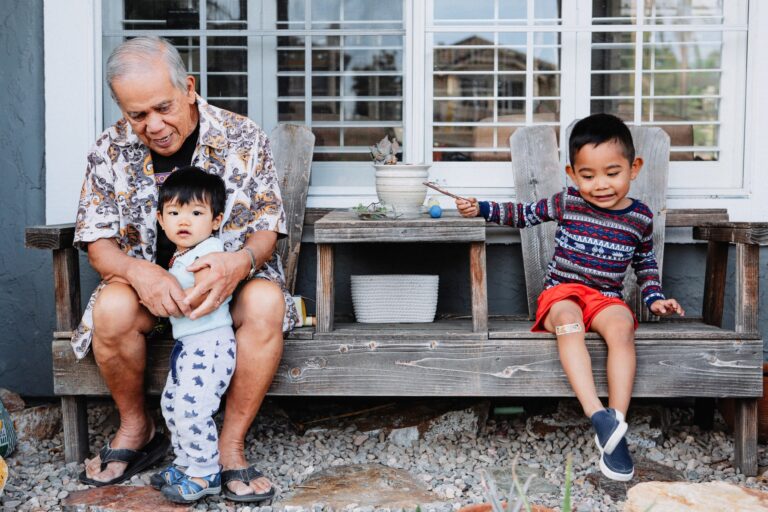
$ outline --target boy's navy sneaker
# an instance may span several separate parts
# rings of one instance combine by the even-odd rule
[[[613,453],[619,443],[623,438],[627,430],[628,426],[622,413],[612,408],[607,408],[594,413],[591,417],[592,425],[596,432],[595,441],[601,453],[604,452],[609,455]]]
[[[634,468],[632,459],[625,439],[621,438],[614,450],[610,455],[605,451],[601,450],[601,456],[599,464],[600,470],[607,478],[618,481],[628,481],[632,479],[634,474]]]

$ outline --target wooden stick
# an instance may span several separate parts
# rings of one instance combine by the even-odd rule
[[[431,182],[423,182],[424,185],[452,198],[457,199],[466,200],[464,201],[469,201],[469,199],[452,193],[446,190],[441,188],[435,184]]]

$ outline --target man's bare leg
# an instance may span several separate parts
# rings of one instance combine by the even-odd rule
[[[277,285],[264,279],[254,279],[243,286],[236,296],[231,311],[236,332],[237,354],[236,367],[227,394],[224,422],[219,440],[220,462],[224,469],[243,469],[249,467],[244,452],[245,437],[260,407],[279,364],[283,348],[282,324],[285,312],[283,293]],[[230,490],[240,495],[255,493],[261,494],[270,490],[271,482],[263,477],[250,482],[250,486],[240,482],[228,482]]]
[[[596,315],[591,325],[591,329],[600,334],[606,342],[608,350],[607,365],[607,375],[609,395],[609,406],[619,411],[626,416],[631,398],[636,368],[636,357],[634,341],[634,320],[629,310],[625,306],[615,305],[606,308]]]
[[[120,416],[120,427],[109,445],[113,448],[137,449],[146,445],[154,434],[154,426],[146,411],[143,388],[146,359],[145,334],[154,326],[154,318],[139,302],[138,297],[130,286],[122,283],[113,283],[106,286],[100,293],[94,306],[93,317],[93,350],[97,364],[115,402]],[[97,481],[108,481],[124,474],[126,463],[110,462],[104,471],[100,470],[101,459],[97,456],[85,461],[86,476]]]
[[[585,343],[585,336],[583,316],[581,309],[577,304],[569,300],[563,300],[552,305],[544,322],[544,328],[550,332],[556,332],[556,327],[577,324],[581,327],[580,331],[558,335],[557,340],[559,355],[562,365],[576,396],[588,418],[596,412],[604,408],[597,394],[592,372],[591,359]]]

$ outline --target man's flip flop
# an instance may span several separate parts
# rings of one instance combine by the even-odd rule
[[[252,493],[243,495],[239,495],[229,489],[226,484],[232,481],[239,481],[248,485],[249,481],[265,476],[252,465],[245,469],[228,470],[222,471],[221,476],[222,493],[225,498],[231,501],[253,503],[264,501],[273,498],[275,494],[275,489],[273,485],[266,493]]]
[[[109,462],[121,462],[128,463],[123,474],[111,480],[103,482],[88,478],[85,471],[81,472],[78,478],[81,483],[98,487],[109,485],[118,484],[161,461],[170,447],[170,442],[164,434],[156,433],[152,440],[139,450],[125,449],[112,449],[108,444],[99,453],[101,464],[101,471],[105,470]]]

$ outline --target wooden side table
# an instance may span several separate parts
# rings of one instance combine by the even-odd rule
[[[473,332],[488,332],[488,314],[486,273],[485,220],[481,218],[463,218],[456,212],[447,212],[440,218],[435,219],[425,216],[413,219],[362,220],[352,212],[340,210],[330,212],[314,224],[314,236],[317,247],[317,333],[327,333],[334,330],[334,244],[345,243],[401,243],[405,242],[468,243],[470,247],[470,276]]]

